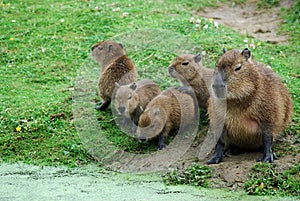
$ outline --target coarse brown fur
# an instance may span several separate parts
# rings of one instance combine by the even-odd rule
[[[210,86],[213,75],[214,70],[204,67],[202,64],[200,55],[187,54],[183,54],[173,59],[169,67],[169,74],[173,77],[179,80],[183,85],[187,85],[192,87],[195,93],[197,98],[198,104],[201,108],[207,109],[208,104],[209,94],[208,86]]]
[[[125,85],[120,86],[117,84],[116,92],[114,97],[115,104],[115,108],[118,113],[129,119],[131,119],[137,126],[138,120],[141,114],[145,109],[149,102],[155,97],[161,93],[161,91],[158,85],[152,81],[147,79],[146,79]]]
[[[158,148],[161,149],[165,148],[164,140],[168,135],[171,130],[177,129],[180,127],[184,128],[192,124],[197,119],[198,115],[198,107],[196,104],[196,98],[191,88],[184,86],[182,87],[172,87],[168,88],[159,95],[152,100],[147,106],[145,110],[140,117],[138,126],[137,131],[137,136],[139,139],[144,141],[149,140],[157,136],[159,137],[159,141]]]
[[[137,81],[137,72],[132,61],[129,59],[124,50],[122,44],[107,40],[97,44],[92,47],[92,54],[96,61],[99,63],[101,72],[98,84],[99,94],[103,102],[101,106],[96,106],[96,109],[105,110],[109,106],[115,86],[116,82],[122,85],[131,83]]]
[[[257,161],[273,162],[273,154],[271,150],[273,139],[283,132],[291,120],[293,109],[292,99],[288,90],[277,75],[268,67],[260,63],[251,60],[250,56],[251,52],[246,48],[242,52],[238,50],[232,50],[224,53],[218,61],[216,67],[216,77],[213,82],[214,96],[210,98],[208,111],[211,124],[218,124],[214,118],[217,114],[216,107],[212,100],[216,98],[222,98],[223,93],[227,103],[226,105],[225,124],[222,135],[216,147],[216,155],[207,162],[209,163],[219,163],[222,159],[223,146],[235,145],[241,148],[256,149],[262,146],[264,149],[264,153]]]

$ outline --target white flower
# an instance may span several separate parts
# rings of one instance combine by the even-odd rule
[[[17,22],[15,21],[17,20],[12,20],[13,23]]]
[[[114,9],[111,10],[114,12],[119,12],[121,10],[120,7],[118,7]]]
[[[198,27],[196,28],[200,27],[200,24],[195,24],[195,27]]]
[[[250,43],[250,48],[255,49],[255,45],[252,43],[251,45]]]
[[[196,22],[196,24],[200,24],[201,23],[201,19],[197,19]]]
[[[202,51],[201,53],[204,57],[206,55],[206,51]]]
[[[208,29],[208,24],[205,24],[203,28],[206,29]]]
[[[219,25],[217,21],[214,21],[214,25],[217,29],[219,26]]]
[[[129,13],[128,12],[124,12],[123,15],[123,17],[125,17],[129,15]]]
[[[63,19],[61,19],[60,22],[62,23],[66,20]]]
[[[273,60],[276,58],[272,57],[269,59]]]
[[[98,5],[97,7],[96,5],[95,10],[98,11],[99,9]]]
[[[248,40],[246,39],[243,40],[244,43],[248,43]]]
[[[191,17],[189,21],[190,23],[194,23],[194,19],[195,21],[194,17]]]

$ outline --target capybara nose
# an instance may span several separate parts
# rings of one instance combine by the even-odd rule
[[[118,107],[118,110],[122,115],[125,111],[125,107]]]
[[[212,86],[215,90],[217,88],[222,89],[226,87],[226,85],[224,84],[213,84]]]

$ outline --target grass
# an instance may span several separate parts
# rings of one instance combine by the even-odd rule
[[[209,184],[207,179],[211,178],[211,174],[212,170],[208,167],[204,165],[192,164],[191,166],[184,170],[178,171],[179,170],[174,170],[170,171],[164,175],[164,182],[169,185],[171,184],[174,185],[186,184],[195,186],[200,187],[208,187],[208,183]]]
[[[259,2],[258,0],[257,7],[260,9],[270,8],[273,7],[278,6],[280,2],[278,1],[280,0],[260,0]]]
[[[300,172],[300,166],[299,164],[294,167],[287,170],[283,172],[279,172],[273,164],[265,163],[259,163],[252,167],[253,172],[250,180],[246,182],[245,186],[245,190],[250,194],[255,195],[264,195],[297,196],[300,198],[300,191],[299,187],[300,183],[299,170]]]
[[[102,40],[113,38],[117,39],[124,44],[129,56],[136,64],[141,78],[151,78],[163,88],[177,84],[174,80],[167,76],[167,67],[174,56],[181,51],[188,50],[195,52],[205,51],[204,62],[208,67],[214,67],[216,59],[220,56],[223,47],[227,49],[237,48],[241,49],[253,42],[257,47],[251,51],[255,59],[272,66],[290,90],[294,101],[294,113],[292,125],[286,130],[286,135],[294,136],[292,144],[299,145],[300,133],[300,101],[299,92],[300,86],[299,43],[299,0],[295,2],[295,6],[290,10],[283,10],[281,15],[285,22],[280,31],[288,33],[291,38],[289,44],[271,44],[262,42],[248,36],[241,35],[227,27],[221,25],[217,29],[212,21],[203,19],[198,27],[189,21],[191,17],[200,18],[191,11],[203,9],[207,6],[215,6],[222,1],[133,1],[126,0],[117,2],[113,1],[44,1],[30,0],[25,2],[15,1],[0,1],[0,42],[1,46],[0,69],[1,78],[0,83],[0,160],[7,162],[15,162],[20,161],[31,164],[46,165],[67,165],[71,167],[95,162],[89,149],[83,145],[83,140],[79,135],[74,122],[73,106],[76,89],[76,81],[83,71],[83,67],[89,59],[90,49],[92,45]],[[110,143],[128,151],[141,151],[147,147],[127,136],[118,129],[110,112],[104,113],[97,112],[95,118],[102,116],[96,124],[104,133]],[[126,40],[131,35],[155,39],[151,42],[142,43],[142,38]],[[154,30],[154,35],[148,35],[142,32],[144,29]],[[300,149],[285,150],[284,154],[293,154]],[[91,76],[97,77],[99,72],[92,69]],[[231,1],[236,4],[244,1]],[[183,40],[188,38],[189,44]],[[93,96],[97,95],[95,89]],[[196,44],[197,48],[193,49]]]

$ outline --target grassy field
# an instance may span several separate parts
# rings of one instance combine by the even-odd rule
[[[227,27],[221,26],[216,27],[212,20],[203,19],[196,15],[191,11],[214,5],[219,1],[176,1],[103,1],[54,1],[50,0],[42,1],[33,0],[23,1],[4,1],[0,2],[0,41],[1,47],[0,70],[1,77],[0,82],[0,161],[9,162],[21,161],[26,163],[42,165],[67,165],[71,167],[95,162],[81,142],[73,122],[72,104],[76,78],[80,75],[82,67],[90,58],[91,46],[100,41],[112,38],[125,38],[132,33],[139,33],[143,30],[161,30],[156,33],[163,33],[161,38],[153,43],[150,49],[145,45],[138,48],[146,51],[134,51],[135,40],[127,41],[121,41],[129,51],[129,55],[138,67],[141,77],[153,77],[163,88],[175,84],[167,74],[167,67],[172,58],[179,52],[174,51],[178,44],[185,44],[184,41],[172,41],[178,35],[188,39],[199,47],[201,51],[205,51],[206,56],[205,65],[213,67],[223,48],[229,49],[236,48],[243,49],[246,44],[245,39],[256,46],[252,51],[255,59],[270,65],[279,75],[290,90],[294,101],[294,113],[292,125],[287,129],[286,134],[294,136],[294,143],[300,143],[300,65],[299,61],[300,49],[299,2],[289,11],[282,10],[282,17],[285,21],[280,31],[289,33],[291,39],[288,45],[264,43],[248,36],[241,35]],[[110,141],[123,148],[132,149],[144,149],[141,145],[120,132],[117,128],[110,113],[98,113],[103,123],[98,125],[110,135]],[[199,26],[189,22],[191,17],[202,20]],[[188,45],[181,50],[185,50],[192,47]],[[94,75],[98,77],[96,69]]]

